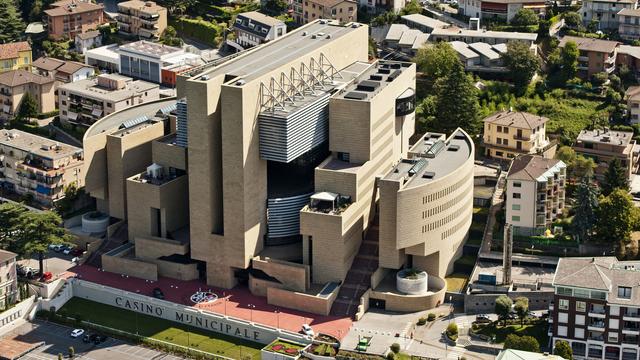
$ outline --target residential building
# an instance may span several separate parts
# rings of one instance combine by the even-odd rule
[[[507,73],[508,69],[504,65],[502,55],[506,53],[507,47],[505,43],[492,45],[482,42],[467,44],[460,41],[453,41],[449,43],[457,53],[464,66],[466,71],[474,73]]]
[[[40,75],[24,70],[13,70],[4,73],[0,73],[0,101],[2,108],[0,114],[0,118],[8,119],[14,116],[24,96],[28,94],[35,100],[38,105],[38,111],[41,113],[46,113],[54,111],[56,106],[55,101],[55,78]]]
[[[615,131],[606,128],[603,130],[599,129],[591,130],[582,130],[578,136],[573,148],[577,154],[593,159],[596,165],[595,173],[596,179],[601,181],[610,163],[614,159],[618,159],[626,169],[629,177],[638,171],[638,159],[640,155],[640,148],[633,139],[633,132]]]
[[[85,51],[85,64],[89,65],[101,70],[102,72],[111,73],[120,73],[120,55],[118,51],[119,45],[117,44],[112,44],[90,49]]]
[[[610,29],[617,30],[621,22],[618,15],[622,9],[637,9],[637,0],[584,0],[580,9],[579,12],[581,14],[584,25],[587,25],[595,20],[597,22],[599,30],[608,30]]]
[[[104,16],[104,9],[103,5],[86,0],[62,0],[52,4],[50,9],[44,10],[47,20],[49,35],[57,40],[64,38],[74,39],[76,34],[86,32],[91,30],[95,30],[106,22]]]
[[[445,22],[429,17],[425,16],[421,14],[410,14],[401,16],[401,21],[405,24],[410,28],[419,30],[424,33],[431,33],[435,29],[447,28],[451,26],[451,25]]]
[[[104,116],[128,107],[159,99],[159,85],[116,74],[103,74],[94,78],[82,80],[62,85],[58,89],[60,116],[61,122],[84,126],[89,126]]]
[[[354,0],[301,0],[301,3],[294,4],[294,11],[298,10],[299,12],[294,12],[294,17],[299,24],[305,24],[320,19],[328,19],[340,21],[342,23],[348,23],[353,21],[357,21],[357,15],[358,3]]]
[[[564,359],[560,356],[546,353],[532,352],[520,350],[509,349],[505,349],[500,351],[495,360],[562,360]]]
[[[407,25],[401,24],[391,24],[383,41],[383,44],[388,47],[395,49],[406,55],[407,60],[416,55],[418,50],[426,44],[429,37],[429,34],[423,32],[417,29],[410,29]]]
[[[248,48],[282,37],[286,32],[286,26],[284,22],[275,18],[268,16],[256,11],[237,14],[233,29],[235,36],[234,42],[239,45],[244,49]]]
[[[4,250],[0,250],[0,306],[4,308],[8,304],[13,304],[19,301],[18,286],[17,270],[16,266],[17,264],[16,260],[17,254]]]
[[[203,63],[199,54],[187,52],[183,49],[164,45],[143,40],[140,41],[134,42],[122,45],[116,50],[119,54],[119,62],[120,74],[156,83],[161,83],[163,78],[163,72],[165,72],[165,68],[175,65],[187,65],[196,66]]]
[[[604,72],[608,74],[612,73],[615,69],[617,49],[619,43],[615,41],[569,36],[564,36],[559,43],[559,47],[563,48],[567,42],[572,41],[576,44],[580,53],[578,59],[578,65],[579,75],[583,77],[588,78],[597,73]]]
[[[640,123],[640,86],[633,86],[628,88],[625,94],[625,98],[627,102],[627,108],[629,115],[629,123],[634,124]]]
[[[497,31],[477,30],[461,29],[453,27],[448,28],[434,29],[429,36],[429,41],[433,42],[444,41],[450,42],[453,41],[460,41],[468,44],[480,42],[492,45],[505,43],[507,44],[513,42],[521,42],[529,46],[534,53],[536,53],[535,44],[538,35],[534,33],[507,32]]]
[[[511,164],[506,180],[506,223],[513,225],[514,234],[541,235],[547,230],[551,228],[552,224],[562,213],[565,206],[565,196],[566,164],[560,160],[544,158],[536,155],[522,155],[515,158]]]
[[[73,82],[90,78],[95,75],[95,67],[81,63],[72,61],[66,61],[48,57],[42,57],[33,62],[33,71],[43,76],[52,77],[60,84]]]
[[[51,205],[65,196],[65,187],[74,183],[77,187],[82,187],[84,183],[83,160],[82,149],[15,129],[1,129],[0,134],[0,149],[3,155],[0,165],[0,179],[3,188],[21,195],[31,195],[37,201],[47,205]]]
[[[94,123],[86,132],[84,142],[87,170],[86,190],[96,201],[98,210],[128,222],[128,241],[120,254],[102,254],[102,269],[152,280],[164,276],[188,280],[202,278],[213,287],[247,286],[254,295],[265,296],[271,304],[323,314],[350,315],[366,310],[351,305],[372,286],[371,297],[384,300],[387,310],[404,311],[431,308],[443,303],[446,290],[444,276],[451,271],[472,218],[474,142],[462,129],[450,134],[427,134],[417,144],[409,145],[415,129],[415,87],[416,67],[414,63],[379,60],[368,62],[368,27],[357,23],[345,25],[337,21],[318,20],[242,54],[179,75],[176,98],[141,104],[109,115]],[[412,295],[389,285],[405,267],[420,269],[423,287]],[[379,269],[377,256],[393,245],[394,249]],[[389,243],[378,243],[378,233],[394,234]],[[379,175],[385,174],[385,189],[381,189]],[[289,88],[292,95],[271,89]],[[123,265],[134,257],[136,262]]]
[[[76,51],[84,54],[87,50],[102,46],[102,36],[99,30],[92,30],[82,33],[76,34],[74,41]]]
[[[514,158],[518,155],[535,154],[545,154],[545,157],[552,157],[555,152],[546,136],[546,130],[545,125],[549,118],[539,116],[524,112],[518,112],[510,110],[498,112],[484,119],[483,143],[486,150],[485,156],[492,158],[503,159],[510,159]]]
[[[491,20],[498,20],[510,22],[520,9],[530,9],[543,18],[546,13],[546,6],[545,1],[537,0],[492,0],[488,1],[484,0],[459,0],[459,12],[469,17]]]
[[[636,46],[626,45],[619,45],[617,50],[616,59],[616,66],[619,67],[624,65],[630,70],[638,77],[640,74],[640,47]]]
[[[573,359],[621,359],[626,360],[637,359],[640,348],[640,289],[638,285],[640,281],[640,261],[619,261],[614,256],[606,257],[569,258],[560,258],[555,273],[553,284],[555,291],[554,302],[549,311],[549,334],[553,347],[559,341],[567,341],[573,350]]]
[[[21,42],[17,42],[4,44],[0,44],[0,73],[7,71],[20,69],[29,70],[32,62],[32,50],[30,44],[25,41]]]
[[[619,36],[623,39],[632,41],[640,39],[640,9],[626,8],[621,10],[617,13],[619,22],[618,31]]]
[[[167,9],[151,1],[131,0],[117,3],[118,12],[117,19],[118,30],[120,34],[127,35],[150,40],[157,40],[162,34],[167,26]]]
[[[366,7],[368,13],[382,13],[390,11],[397,13],[404,8],[408,1],[404,0],[358,0],[358,7]]]

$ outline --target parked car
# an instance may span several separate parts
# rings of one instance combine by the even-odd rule
[[[17,267],[17,271],[18,275],[29,278],[31,278],[36,274],[36,270],[31,267],[18,264]]]
[[[307,324],[303,324],[302,327],[302,331],[305,335],[314,337],[312,336],[316,335],[315,334],[312,328]]]
[[[476,322],[484,323],[492,321],[488,315],[484,314],[478,314],[476,317]]]
[[[85,251],[80,248],[77,247],[73,249],[70,254],[77,257],[82,256],[82,255],[84,252]]]
[[[72,338],[77,338],[82,336],[85,332],[85,330],[83,329],[74,329],[70,334]]]
[[[67,246],[65,246],[62,251],[65,255],[69,255],[70,254],[75,250],[75,247]]]
[[[159,288],[157,287],[153,289],[152,294],[153,297],[159,299],[164,299],[165,297],[163,291]]]
[[[98,345],[97,344],[105,342],[107,340],[107,336],[103,335],[96,334],[96,336],[94,340],[93,339],[94,344]]]
[[[53,244],[55,245],[50,245],[50,249],[51,249],[56,252],[59,252],[63,250],[64,249],[64,245],[60,244]]]

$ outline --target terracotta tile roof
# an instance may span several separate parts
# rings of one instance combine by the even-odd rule
[[[44,84],[49,83],[54,81],[53,77],[48,77],[32,73],[25,70],[19,69],[21,70],[14,70],[5,72],[0,74],[0,84],[4,85],[8,87],[12,87],[27,84],[27,83]]]
[[[88,31],[81,33],[80,33],[75,36],[81,39],[81,40],[85,40],[94,38],[100,36],[100,31],[96,30],[91,30],[93,31]]]
[[[41,69],[47,71],[52,71],[57,69],[66,63],[62,60],[57,59],[48,57],[41,57],[34,61],[32,65],[36,68]]]
[[[564,36],[561,40],[559,46],[564,47],[569,40],[575,42],[579,50],[586,51],[592,51],[596,52],[609,53],[613,52],[620,43],[615,41],[611,41],[591,38],[587,38],[570,36]]]
[[[31,47],[29,43],[25,41],[21,42],[17,42],[4,44],[0,44],[0,59],[10,59],[19,57],[19,52],[24,51],[30,51]]]
[[[61,16],[71,14],[75,14],[88,12],[98,10],[103,10],[104,8],[102,4],[97,4],[89,2],[83,1],[60,1],[52,4],[52,8],[44,11],[48,16]]]
[[[500,111],[484,119],[483,121],[498,125],[526,129],[534,129],[548,121],[548,118],[525,112],[505,111]]]
[[[316,4],[322,6],[331,8],[341,3],[346,2],[351,2],[356,3],[355,1],[351,0],[311,0],[309,1]]]
[[[68,74],[72,74],[85,67],[89,67],[91,66],[78,62],[70,61],[66,61],[61,67],[56,70],[59,72]]]
[[[515,159],[513,161],[509,170],[507,178],[509,180],[518,180],[537,181],[537,180],[555,167],[556,171],[566,166],[562,161],[554,159],[549,159],[534,155],[525,155],[523,156],[519,156]],[[550,172],[547,176],[550,176]]]
[[[4,250],[0,250],[0,263],[16,258],[17,254]]]

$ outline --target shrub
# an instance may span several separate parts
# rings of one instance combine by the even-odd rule
[[[447,335],[451,336],[450,337],[458,335],[458,327],[456,323],[451,323],[447,326],[446,331]]]
[[[395,353],[393,352],[389,352],[386,357],[386,359],[390,360],[394,360],[395,358]]]
[[[58,353],[58,360],[62,360],[63,358],[63,357],[62,353]]]
[[[390,347],[391,351],[396,354],[400,352],[400,344],[397,343],[393,343]]]
[[[207,21],[200,19],[179,18],[175,20],[175,25],[174,27],[180,31],[182,35],[194,38],[207,44],[212,46],[217,47],[219,39],[223,32],[223,26],[216,23]]]
[[[69,357],[72,358],[75,356],[75,350],[73,346],[69,346],[68,351]]]
[[[420,317],[417,323],[419,325],[425,325],[427,321],[427,318],[425,317]]]
[[[436,315],[433,313],[429,313],[427,316],[427,321],[429,321],[430,322],[435,320],[436,319]]]

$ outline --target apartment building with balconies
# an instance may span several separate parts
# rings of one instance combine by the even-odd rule
[[[19,298],[18,289],[17,264],[16,260],[17,254],[4,250],[0,250],[0,307],[5,308],[7,304],[11,305],[21,300]]]
[[[321,19],[325,19],[336,20],[342,23],[357,21],[357,16],[358,2],[351,0],[302,0],[299,3],[294,1],[294,17],[299,24],[306,24]]]
[[[629,115],[629,123],[634,124],[640,123],[640,86],[630,86],[625,93],[625,99],[627,103],[627,108]]]
[[[585,26],[595,20],[601,30],[613,29],[614,30],[618,29],[621,23],[620,18],[620,14],[621,10],[631,9],[632,10],[637,8],[637,0],[584,0],[579,11]]]
[[[510,167],[506,181],[506,223],[513,225],[514,233],[518,234],[535,235],[542,235],[562,213],[565,205],[566,164],[559,160],[553,159],[548,159],[535,155],[522,155],[515,158]]]
[[[117,3],[118,11],[117,20],[118,30],[120,34],[132,36],[138,38],[153,40],[157,40],[167,27],[167,9],[151,1],[131,0]]]
[[[90,78],[95,75],[95,67],[78,62],[61,60],[45,56],[40,58],[33,62],[33,71],[43,76],[52,77],[56,80],[57,84],[69,83]]]
[[[20,42],[16,42],[4,44],[0,44],[0,73],[7,71],[20,69],[29,70],[32,62],[32,49],[30,44],[25,41]]]
[[[268,16],[256,11],[238,14],[233,25],[233,31],[235,35],[234,42],[245,49],[279,38],[286,34],[286,26],[284,22],[278,19]]]
[[[550,307],[549,318],[550,323],[549,332],[553,344],[559,341],[568,341],[573,351],[573,358],[581,359],[637,360],[640,347],[640,261],[619,261],[614,257],[589,257],[587,258],[561,258],[558,263],[553,282],[555,292],[553,305]]]
[[[104,5],[85,0],[62,0],[51,4],[51,8],[44,11],[47,20],[49,36],[57,40],[63,38],[74,39],[76,34],[83,33],[91,30],[95,30],[100,26],[106,23],[104,16]]]
[[[621,38],[627,40],[636,40],[640,39],[640,9],[626,8],[619,11],[617,15],[618,15],[619,26],[618,27],[618,33]]]
[[[629,178],[638,171],[640,154],[640,147],[633,138],[633,132],[615,131],[606,129],[582,130],[578,136],[573,148],[577,154],[593,159],[596,165],[595,174],[596,179],[602,181],[610,162],[614,159],[620,160],[622,166],[626,168]]]
[[[586,38],[570,36],[564,36],[559,43],[559,47],[563,47],[570,41],[576,43],[579,51],[578,64],[578,75],[588,79],[593,75],[597,73],[604,72],[610,74],[615,71],[616,65],[617,48],[621,43],[613,41],[590,38]]]
[[[4,189],[20,195],[31,195],[37,201],[50,206],[56,201],[64,197],[64,188],[74,183],[78,188],[84,186],[83,156],[82,149],[15,129],[8,130],[4,129],[0,131],[0,152],[2,156],[0,163],[0,180]]]
[[[490,20],[498,20],[510,22],[520,9],[529,9],[543,17],[546,13],[546,5],[544,1],[536,0],[492,0],[488,1],[480,0],[460,0],[459,5],[460,13],[469,17],[475,17]]]
[[[82,80],[62,85],[58,89],[58,106],[60,110],[60,120],[64,123],[88,127],[104,116],[128,107],[159,99],[159,85],[141,80],[137,80],[117,74],[103,74],[94,78]]]
[[[52,77],[44,76],[20,69],[0,73],[0,118],[9,119],[15,115],[22,100],[27,93],[37,102],[39,113],[45,113],[54,111],[56,106],[55,99],[55,79]]]
[[[546,124],[548,118],[524,112],[518,112],[509,110],[498,112],[484,119],[483,143],[485,148],[485,156],[492,158],[503,159],[512,159],[519,155],[534,154],[541,154],[547,157],[552,157],[555,153],[555,146],[549,142],[546,136]]]

